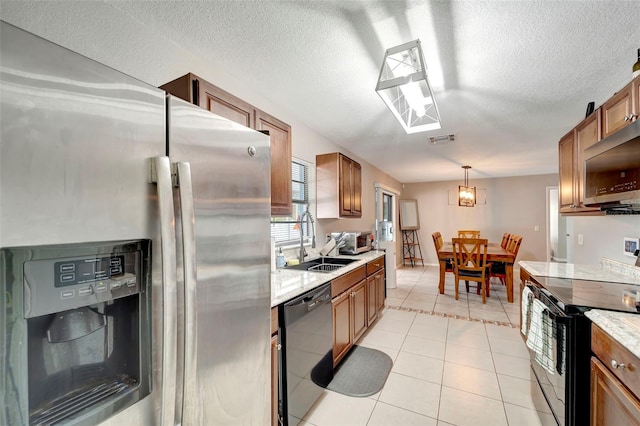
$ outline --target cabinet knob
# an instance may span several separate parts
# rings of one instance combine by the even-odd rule
[[[281,344],[277,344],[276,348],[279,352],[282,348],[282,345]]]
[[[618,368],[622,369],[626,368],[626,365],[623,363],[618,363],[614,358],[611,362],[611,366],[615,369],[619,369]]]
[[[632,121],[638,117],[638,114],[632,113],[627,116],[625,114],[624,119],[625,122],[630,121]]]

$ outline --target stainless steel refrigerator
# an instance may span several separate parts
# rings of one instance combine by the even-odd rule
[[[269,137],[170,96],[156,88],[8,24],[0,21],[0,358],[0,424],[47,423],[48,415],[64,402],[71,408],[55,417],[62,424],[166,425],[263,424],[270,423],[270,233]],[[114,376],[119,385],[106,396],[86,398],[106,376]]]

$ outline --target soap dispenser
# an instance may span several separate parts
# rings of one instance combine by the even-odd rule
[[[282,251],[282,247],[280,247],[279,250],[276,260],[276,266],[280,268],[284,267],[285,265],[285,260],[284,255]]]

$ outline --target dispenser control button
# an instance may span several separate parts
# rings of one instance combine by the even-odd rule
[[[119,289],[122,285],[122,283],[120,282],[112,282],[110,287],[111,287],[112,290]]]
[[[79,296],[85,296],[90,295],[94,292],[93,291],[91,287],[82,287],[84,288],[80,288],[78,291]]]
[[[60,275],[60,281],[63,282],[70,282],[75,280],[75,274],[73,273],[68,273]]]
[[[110,269],[110,274],[113,275],[117,275],[122,274],[122,270],[120,266],[112,266]]]
[[[74,272],[75,270],[75,264],[71,263],[66,263],[68,264],[62,264],[59,266],[59,270],[61,273],[70,272]]]
[[[62,299],[66,299],[73,298],[75,295],[75,290],[65,290],[60,293],[61,300]]]
[[[107,290],[107,286],[105,283],[101,282],[100,282],[95,285],[95,289],[96,293],[101,292],[103,292]]]

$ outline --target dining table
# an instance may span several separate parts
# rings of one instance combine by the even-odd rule
[[[507,299],[509,303],[513,303],[514,299],[513,294],[513,265],[515,261],[515,254],[501,247],[500,243],[489,243],[487,247],[487,262],[505,262]],[[438,251],[439,269],[439,293],[444,295],[445,283],[445,273],[447,260],[453,261],[454,257],[453,244],[445,241]]]

